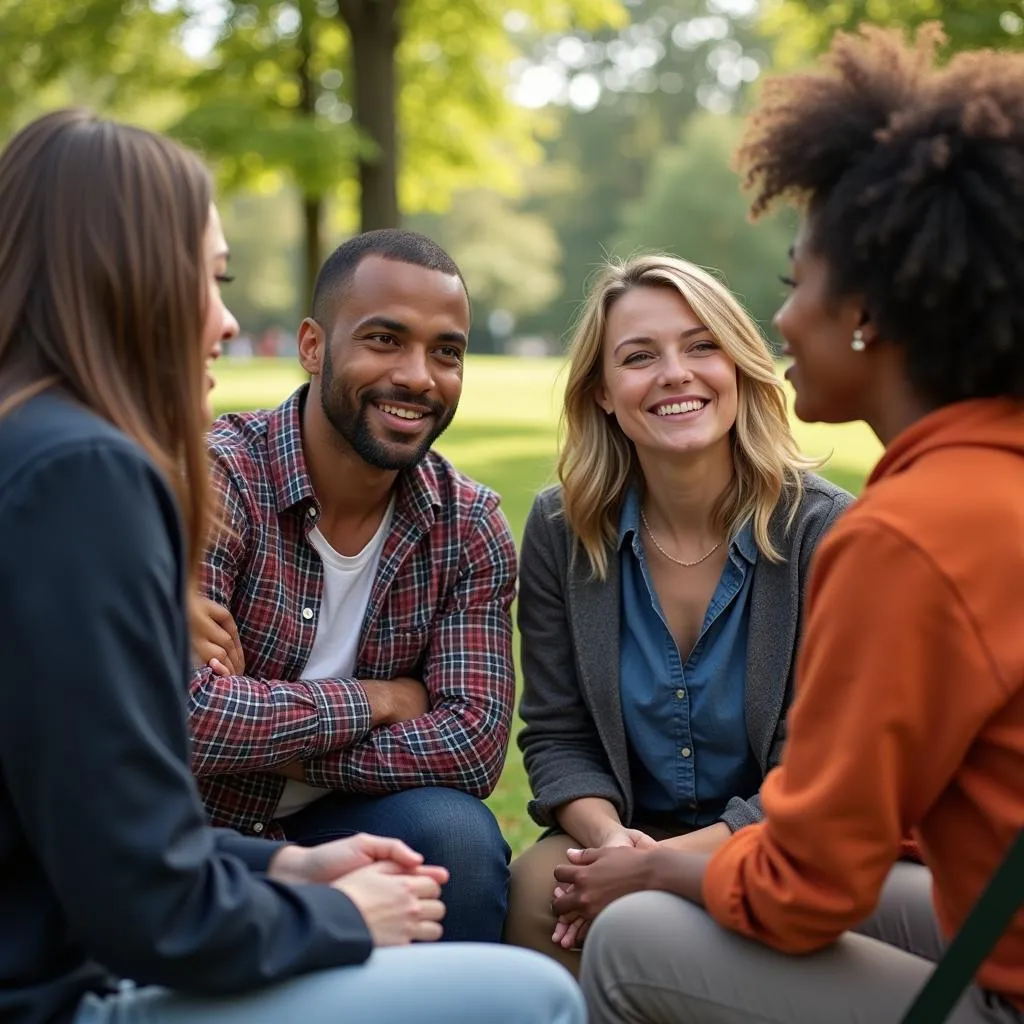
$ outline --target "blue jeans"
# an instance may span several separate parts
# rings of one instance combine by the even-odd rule
[[[417,945],[376,950],[365,964],[317,972],[247,994],[221,998],[191,997],[154,987],[136,988],[129,986],[109,997],[87,996],[80,1005],[73,1024],[331,1024],[518,1024],[585,1024],[586,1017],[582,997],[570,975],[557,964],[533,952],[491,945]]]
[[[299,812],[279,820],[289,841],[308,846],[362,832],[400,839],[425,857],[426,862],[446,867],[451,878],[442,891],[445,903],[444,940],[456,942],[500,942],[507,908],[510,851],[490,810],[478,799],[460,791],[438,787],[422,787],[378,797],[338,793],[327,794]]]

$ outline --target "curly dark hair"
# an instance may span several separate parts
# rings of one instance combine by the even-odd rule
[[[881,337],[904,348],[909,381],[921,397],[939,405],[971,398],[998,396],[1024,398],[1024,54],[989,51],[961,53],[939,67],[936,54],[945,40],[939,25],[924,26],[910,43],[899,32],[863,25],[856,34],[839,33],[816,70],[769,79],[735,159],[753,196],[754,218],[781,197],[806,212],[810,248],[827,261],[832,295],[863,295],[867,312]]]

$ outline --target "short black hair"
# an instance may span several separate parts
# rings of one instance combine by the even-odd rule
[[[882,338],[903,348],[909,381],[921,398],[938,406],[979,397],[1024,398],[1024,54],[989,51],[957,54],[943,67],[936,60],[945,36],[937,25],[928,25],[909,43],[899,31],[863,26],[857,34],[839,33],[818,69],[768,81],[736,158],[753,196],[754,217],[782,196],[807,211],[810,249],[826,259],[832,295],[864,295],[866,312]]]
[[[350,281],[360,263],[369,256],[378,256],[384,259],[413,265],[458,277],[465,288],[463,275],[454,261],[437,243],[422,234],[400,229],[378,229],[359,234],[342,243],[322,264],[317,277],[312,302],[312,318],[324,326],[333,320],[335,304]]]

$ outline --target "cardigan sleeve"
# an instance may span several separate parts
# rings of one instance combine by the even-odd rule
[[[536,498],[527,521],[522,544],[518,612],[523,680],[520,714],[525,724],[519,739],[533,794],[528,813],[541,825],[556,825],[555,810],[561,805],[583,797],[601,797],[610,801],[622,816],[626,810],[622,794],[613,775],[589,710],[584,702],[576,666],[567,600],[568,568],[565,539],[554,518],[559,508],[550,490]]]

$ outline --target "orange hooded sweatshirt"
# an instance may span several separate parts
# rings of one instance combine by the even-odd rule
[[[721,924],[788,953],[808,952],[823,947],[870,914],[908,831],[919,840],[923,859],[934,875],[933,900],[939,924],[947,938],[957,930],[1024,823],[1024,404],[1001,400],[978,400],[945,407],[918,421],[894,440],[871,475],[862,497],[820,543],[812,572],[788,740],[782,763],[762,784],[765,821],[741,830],[711,859],[702,887],[707,909]],[[979,982],[1024,1009],[1024,913],[1019,914],[979,974]]]

